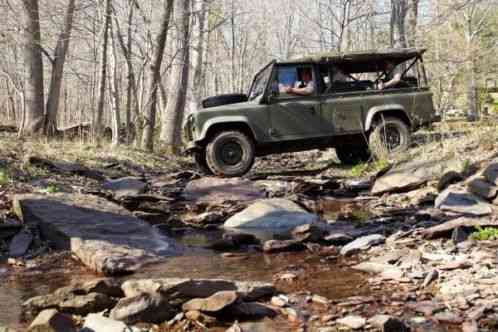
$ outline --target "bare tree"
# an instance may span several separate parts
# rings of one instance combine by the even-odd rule
[[[45,131],[46,135],[51,136],[57,132],[57,117],[60,101],[60,97],[63,79],[64,67],[71,37],[71,32],[73,24],[73,19],[75,8],[75,0],[69,0],[69,2],[66,13],[63,29],[59,36],[55,50],[54,57],[50,59],[52,66],[51,78],[47,102],[45,122]]]
[[[167,40],[168,32],[170,28],[170,22],[174,6],[174,0],[167,0],[162,19],[161,29],[157,38],[156,46],[153,65],[151,67],[151,77],[152,75],[150,90],[151,88],[151,95],[149,104],[144,115],[144,127],[142,141],[142,147],[148,151],[152,151],[154,146],[153,138],[156,122],[156,118],[158,98],[158,90],[161,78],[161,67],[163,60],[165,47]]]
[[[25,60],[27,75],[25,90],[26,107],[24,116],[24,120],[21,127],[20,133],[24,135],[42,134],[44,122],[44,89],[43,66],[41,43],[40,21],[38,0],[22,0],[26,18],[26,23],[24,35],[25,37]]]
[[[190,0],[179,0],[177,7],[178,27],[178,52],[177,56],[178,62],[173,68],[172,76],[174,81],[178,82],[169,100],[167,110],[163,117],[161,140],[166,150],[177,154],[181,139],[181,129],[186,102],[190,63]]]
[[[391,47],[400,48],[407,48],[406,24],[406,20],[408,12],[408,0],[391,0]]]

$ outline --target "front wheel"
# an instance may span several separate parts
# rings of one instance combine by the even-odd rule
[[[211,170],[208,166],[206,159],[206,154],[205,150],[201,150],[203,151],[195,151],[193,155],[195,163],[198,169],[202,175],[213,175],[212,171]]]
[[[410,130],[407,124],[398,118],[394,117],[385,117],[376,122],[369,138],[370,150],[375,157],[380,158],[386,158],[394,154],[400,153],[408,150],[411,142],[411,135]]]
[[[207,145],[206,152],[206,160],[210,170],[216,175],[224,177],[237,177],[246,174],[251,168],[254,162],[255,156],[255,148],[252,139],[242,132],[238,131],[227,131],[216,134]]]

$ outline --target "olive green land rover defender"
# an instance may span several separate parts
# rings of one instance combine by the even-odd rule
[[[187,141],[187,152],[193,155],[198,166],[205,173],[227,177],[242,176],[250,170],[256,157],[265,155],[319,149],[335,148],[341,162],[349,164],[367,160],[373,155],[399,153],[409,148],[411,133],[421,127],[435,121],[436,117],[423,60],[424,49],[397,49],[392,50],[343,54],[320,54],[287,61],[272,61],[257,73],[247,94],[233,94],[211,97],[204,100],[202,109],[188,116],[184,126],[184,136]],[[304,86],[310,87],[306,89],[298,88]]]

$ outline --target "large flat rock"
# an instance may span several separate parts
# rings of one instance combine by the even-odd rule
[[[13,202],[15,213],[26,223],[38,223],[43,236],[57,249],[70,250],[87,266],[95,271],[110,275],[133,272],[145,264],[158,261],[167,256],[178,254],[181,248],[175,241],[161,234],[149,225],[118,205],[96,196],[71,194],[37,195],[15,195]]]
[[[200,179],[189,182],[184,191],[183,195],[187,200],[201,203],[220,204],[226,201],[247,202],[263,198],[266,196],[263,190],[257,186],[251,181],[239,178],[226,178],[205,177]]]
[[[319,220],[318,216],[308,212],[294,202],[289,200],[276,198],[263,200],[258,201],[239,213],[233,216],[225,222],[224,227],[227,228],[252,229],[279,230],[290,230],[298,226],[315,223]]]
[[[407,191],[418,187],[428,182],[438,178],[448,171],[461,171],[462,165],[460,161],[453,159],[440,159],[442,160],[418,161],[407,162],[394,167],[385,174],[376,180],[371,192],[375,195],[391,192]]]

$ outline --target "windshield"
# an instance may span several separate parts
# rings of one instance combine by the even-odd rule
[[[273,62],[272,62],[266,66],[258,73],[256,75],[251,86],[251,88],[248,95],[249,96],[249,100],[252,100],[258,97],[263,94],[266,88],[268,80],[270,79],[270,74],[271,76],[273,66]]]

